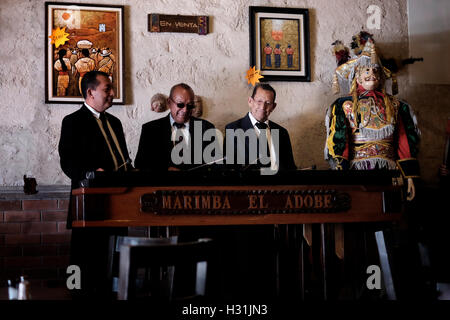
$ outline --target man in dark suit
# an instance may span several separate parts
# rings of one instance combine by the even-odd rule
[[[274,89],[268,84],[257,84],[254,89],[252,95],[248,99],[248,103],[250,110],[244,117],[228,124],[225,129],[226,133],[223,153],[227,158],[225,163],[235,165],[241,165],[255,168],[268,167],[275,173],[284,170],[295,170],[296,166],[294,161],[290,138],[287,130],[274,122],[269,120],[269,116],[274,110],[277,104],[275,103],[276,93]],[[226,150],[232,146],[234,151],[234,156],[230,157]],[[263,145],[259,142],[268,142]],[[253,141],[252,136],[255,138]]]
[[[257,84],[248,100],[250,110],[244,117],[226,125],[226,133],[223,153],[226,158],[227,167],[245,169],[258,169],[267,170],[265,174],[275,174],[279,172],[296,169],[290,139],[287,130],[269,119],[276,106],[275,100],[277,92],[268,84]],[[234,282],[235,291],[231,295],[235,298],[242,298],[251,297],[257,299],[273,299],[276,295],[276,245],[275,238],[278,229],[271,225],[262,226],[234,226],[234,234],[229,237],[230,247],[234,248],[232,254],[238,262],[229,266],[230,272],[233,276],[228,282]],[[232,157],[227,149],[233,148],[234,153]]]
[[[86,101],[79,110],[63,118],[59,147],[60,161],[62,170],[71,180],[73,188],[78,188],[81,180],[85,178],[86,172],[93,171],[114,171],[130,169],[128,152],[121,122],[114,116],[105,112],[112,104],[114,93],[111,83],[106,73],[93,71],[85,75],[86,79],[82,84],[83,95]]]
[[[85,102],[79,110],[63,118],[59,146],[59,151],[61,167],[64,172],[71,180],[71,189],[78,188],[81,180],[85,178],[87,171],[126,171],[131,169],[124,133],[120,120],[105,111],[111,107],[114,95],[112,84],[107,74],[97,71],[92,71],[85,74],[81,83],[82,92]],[[81,296],[91,296],[95,294],[100,294],[106,284],[104,277],[106,273],[107,250],[109,242],[109,235],[117,233],[124,234],[124,230],[93,228],[76,228],[72,230],[71,249],[71,264],[79,265],[81,269]],[[71,208],[69,204],[67,227],[72,228]]]
[[[170,111],[168,116],[143,124],[135,164],[136,168],[143,171],[150,171],[160,175],[172,171],[201,170],[207,164],[221,158],[221,145],[215,149],[219,152],[211,152],[210,159],[204,158],[205,148],[211,143],[221,143],[216,140],[215,129],[213,124],[205,120],[191,116],[195,105],[195,95],[193,89],[185,83],[178,83],[171,88],[167,103]],[[203,237],[211,237],[216,239],[215,227],[204,227],[190,226],[178,228],[178,238],[180,242],[196,240]],[[175,295],[182,296],[192,294],[189,290],[193,287],[189,280],[192,274],[183,272],[183,268],[175,274]],[[212,141],[203,141],[204,134],[209,130],[213,130],[215,137]],[[159,236],[161,232],[163,236],[165,231],[153,226],[150,231]]]
[[[195,107],[194,100],[194,91],[187,84],[181,83],[171,87],[169,98],[167,100],[170,112],[166,117],[146,123],[142,126],[142,130],[138,150],[135,161],[135,165],[137,169],[149,171],[161,172],[169,170],[186,170],[193,169],[207,163],[203,157],[203,152],[205,148],[210,142],[203,142],[203,134],[209,129],[214,130],[214,125],[208,121],[190,116]]]

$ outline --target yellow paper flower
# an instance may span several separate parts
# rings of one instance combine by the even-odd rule
[[[254,87],[255,85],[255,84],[260,82],[259,79],[264,77],[261,75],[260,74],[260,70],[255,70],[255,66],[253,66],[253,67],[248,70],[247,69],[247,74],[246,79],[248,80],[248,84],[250,84],[251,83]]]
[[[67,41],[69,41],[70,40],[66,37],[70,35],[69,34],[65,32],[66,27],[65,27],[61,29],[58,26],[57,29],[53,29],[52,34],[52,35],[48,37],[52,39],[51,44],[55,44],[56,49],[57,48],[61,45],[62,45]]]

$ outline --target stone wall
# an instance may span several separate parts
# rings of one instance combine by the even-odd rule
[[[155,0],[151,1],[131,0],[96,0],[95,3],[125,5],[125,47],[126,61],[125,80],[127,105],[111,107],[110,111],[122,120],[131,157],[135,158],[142,124],[163,115],[150,111],[150,97],[159,92],[167,94],[173,83],[184,82],[190,84],[203,99],[205,111],[203,116],[223,131],[226,123],[244,115],[248,108],[246,100],[251,88],[245,78],[249,63],[249,40],[248,9],[250,5],[306,8],[310,9],[311,60],[312,82],[271,82],[277,91],[278,106],[271,118],[285,126],[290,132],[296,162],[299,167],[307,167],[316,164],[318,169],[326,169],[327,165],[323,159],[325,132],[323,122],[326,109],[336,97],[331,94],[332,73],[336,65],[330,52],[331,44],[335,39],[342,39],[347,45],[351,40],[351,36],[366,27],[368,6],[374,4],[382,9],[381,28],[371,30],[384,57],[400,60],[409,57],[406,0],[381,1],[377,0],[311,0],[235,1],[213,0]],[[69,179],[61,172],[57,148],[62,117],[78,109],[79,105],[45,104],[45,71],[44,44],[46,40],[44,0],[1,0],[0,5],[0,136],[0,186],[22,185],[22,176],[26,174],[36,177],[39,185],[69,184]],[[446,97],[450,94],[450,86],[420,85],[409,85],[408,69],[415,66],[411,65],[399,72],[400,97],[408,101],[415,110],[423,136],[420,157],[424,181],[428,183],[436,182],[437,167],[442,160],[446,119],[450,115]],[[211,19],[211,33],[205,36],[175,33],[148,33],[146,16],[150,13],[198,15],[208,15]],[[72,1],[79,3],[92,3],[93,1]]]

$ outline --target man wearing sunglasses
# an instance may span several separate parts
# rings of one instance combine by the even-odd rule
[[[210,142],[203,142],[203,136],[204,132],[209,129],[214,129],[214,125],[206,120],[192,117],[192,111],[195,107],[194,100],[194,92],[191,87],[184,83],[180,83],[171,88],[169,97],[167,101],[170,111],[167,116],[147,123],[142,126],[141,135],[138,150],[135,161],[136,168],[148,171],[187,170],[192,169],[205,163],[203,159],[203,152],[205,148]],[[180,143],[190,148],[180,148]],[[182,154],[187,151],[189,154]],[[171,151],[176,148],[175,152]],[[193,130],[196,128],[201,130]]]
[[[206,131],[215,128],[213,124],[205,120],[191,116],[195,107],[194,100],[195,96],[192,88],[184,83],[179,83],[171,88],[167,103],[170,111],[168,116],[143,124],[138,149],[135,161],[135,167],[140,170],[153,172],[157,175],[170,171],[201,170],[207,162],[203,158],[203,151],[211,141],[203,142],[203,136]],[[186,226],[178,228],[178,241],[192,241],[204,237],[211,237],[215,228],[207,227]],[[174,281],[180,296],[194,294],[189,291],[191,287],[187,281],[192,278],[189,270],[184,273],[183,268]],[[176,156],[183,151],[182,163],[177,163]],[[183,148],[177,153],[178,148],[182,143],[190,147],[188,149]],[[184,162],[186,150],[190,161]]]

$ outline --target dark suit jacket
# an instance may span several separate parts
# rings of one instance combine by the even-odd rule
[[[68,115],[63,119],[59,144],[59,151],[61,168],[64,172],[72,181],[72,188],[78,188],[81,180],[85,179],[86,172],[102,168],[106,171],[112,171],[114,168],[114,163],[107,145],[95,118],[90,110],[84,105],[77,111]],[[110,114],[106,113],[108,121],[113,129],[118,141],[126,161],[129,157],[122,125],[119,119]],[[120,165],[121,159],[118,159]]]
[[[274,122],[269,120],[269,126],[271,130],[278,129],[279,131],[279,170],[295,170],[296,167],[293,156],[292,148],[288,132],[287,130]],[[249,129],[255,130],[254,129],[248,114],[244,117],[226,125],[225,132],[225,140],[223,144],[224,148],[223,155],[226,156],[226,146],[227,142],[226,131],[228,129],[242,129],[244,132]],[[245,165],[250,165],[249,156],[249,140],[246,136],[245,141]],[[234,148],[234,164],[237,165],[237,141],[236,137],[233,144]],[[263,166],[259,163],[254,165],[254,167],[259,167]],[[259,156],[259,144],[257,150]],[[270,166],[270,162],[269,164],[265,166]]]
[[[81,180],[85,178],[87,172],[102,168],[106,171],[114,171],[114,163],[104,137],[93,114],[84,104],[78,111],[68,115],[63,119],[59,144],[59,151],[61,168],[71,180],[72,189],[78,188]],[[107,268],[109,239],[111,235],[127,235],[127,228],[98,228],[76,228],[72,229],[71,241],[70,264],[78,265],[83,271],[81,290],[73,290],[74,297],[87,297],[95,294],[101,297],[106,296],[111,285],[105,277]],[[113,129],[118,141],[125,160],[129,157],[122,126],[119,119],[110,114],[106,113],[107,119]],[[67,221],[67,229],[72,227],[71,197]],[[120,165],[121,159],[118,159]]]
[[[170,114],[167,116],[144,124],[142,128],[139,145],[135,161],[135,167],[142,170],[160,171],[158,170],[166,171],[169,166],[174,166],[171,158],[171,154],[173,147],[173,143],[171,139],[172,131],[170,123]],[[195,149],[192,144],[198,141],[202,141],[202,153],[205,148],[210,142],[203,142],[203,134],[206,130],[215,128],[213,124],[205,120],[193,117],[190,118],[189,127],[191,146],[191,164],[184,164],[176,166],[183,170],[195,167],[201,165],[201,164],[194,164],[194,155]],[[200,121],[202,130],[202,137],[196,137],[194,127],[194,121]],[[203,157],[202,155],[202,164],[204,164]]]

